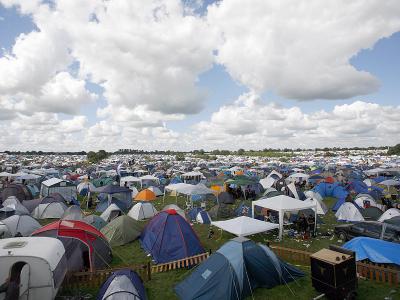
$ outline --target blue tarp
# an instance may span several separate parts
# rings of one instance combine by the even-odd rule
[[[372,238],[364,237],[356,237],[351,240],[343,245],[344,248],[354,251],[356,254],[356,261],[367,259],[375,263],[383,263],[400,265],[400,256],[398,255],[400,252],[400,244],[390,242],[382,240]]]

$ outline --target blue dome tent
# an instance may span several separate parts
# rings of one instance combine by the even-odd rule
[[[203,253],[205,252],[196,234],[188,222],[173,209],[169,209],[159,213],[152,218],[143,231],[140,238],[140,242],[144,250],[152,256],[153,260],[157,263],[164,263],[181,259]]]
[[[128,269],[123,269],[115,271],[108,278],[102,285],[97,296],[97,300],[116,299],[122,299],[143,300],[147,299],[144,286],[140,277],[135,271]]]
[[[304,276],[304,273],[292,266],[282,261],[267,247],[242,237],[230,240],[226,243],[203,263],[195,269],[193,273],[175,287],[175,291],[179,298],[187,300],[194,299],[200,300],[213,299],[229,300],[232,299],[243,299],[251,295],[253,290],[259,287],[269,288],[295,280],[296,278]]]
[[[331,183],[322,182],[315,186],[313,190],[314,192],[318,192],[321,196],[322,198],[329,197],[333,197],[337,198],[337,201],[331,210],[335,211],[344,203],[346,198],[348,195],[348,193],[345,188],[338,183],[339,182]]]

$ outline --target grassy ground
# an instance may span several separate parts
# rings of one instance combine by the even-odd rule
[[[304,241],[305,240],[286,237],[280,242],[276,241],[277,235],[276,233],[253,235],[251,239],[258,242],[266,243],[313,252],[333,244],[342,244],[331,233],[336,220],[332,211],[322,218],[324,223],[318,227],[318,234],[316,238]],[[260,288],[255,290],[253,299],[311,299],[318,295],[312,287],[309,267],[305,266],[298,266],[308,275],[298,281],[289,283],[288,286],[284,285],[278,286],[271,289]],[[191,270],[181,269],[183,270],[174,270],[163,273],[153,274],[151,281],[145,283],[146,290],[149,300],[154,299],[178,299],[174,293],[173,287],[189,275]],[[138,240],[126,245],[113,248],[114,257],[112,263],[112,267],[116,267],[133,264],[141,264],[149,262],[150,259],[141,248]],[[228,233],[215,230],[214,238],[208,239],[209,225],[194,224],[193,228],[198,235],[205,249],[213,252],[234,236]],[[383,299],[388,295],[392,288],[385,284],[380,284],[367,281],[359,280],[359,286],[358,291],[359,299]],[[176,203],[176,197],[166,197],[164,204],[162,199],[157,199],[154,203],[159,211],[165,204]],[[183,208],[184,207],[184,198],[177,198],[178,205]],[[336,199],[325,199],[328,206],[332,206]],[[85,291],[95,296],[97,291],[89,290]],[[394,299],[400,299],[399,295],[395,294]]]

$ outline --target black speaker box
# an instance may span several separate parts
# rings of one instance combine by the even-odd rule
[[[346,296],[357,288],[357,277],[355,257],[354,255],[343,253],[328,249],[323,249],[311,255],[311,268],[312,282],[313,286],[318,292],[325,293],[328,299],[345,299],[350,297]]]

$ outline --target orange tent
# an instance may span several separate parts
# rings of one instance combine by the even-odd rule
[[[334,178],[329,176],[330,177],[326,177],[325,180],[326,183],[330,183],[331,184],[335,182]]]
[[[148,189],[144,189],[137,194],[135,198],[135,201],[152,201],[156,199],[156,196],[154,192]]]
[[[214,185],[212,186],[211,187],[211,188],[214,192],[215,195],[217,195],[223,191],[223,187],[222,186]]]

